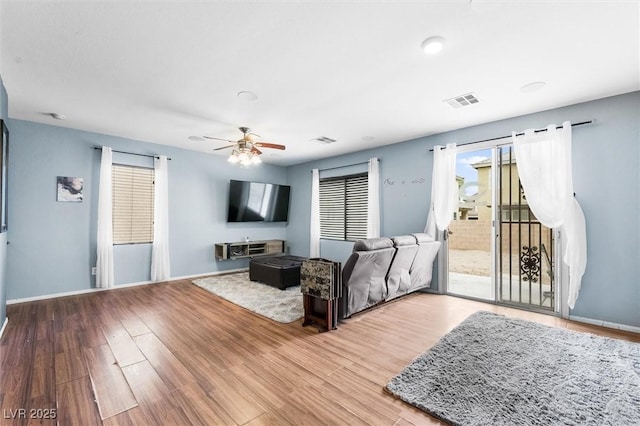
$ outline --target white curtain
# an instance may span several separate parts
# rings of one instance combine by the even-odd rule
[[[380,208],[379,185],[379,159],[374,157],[369,160],[368,167],[368,197],[367,220],[367,238],[380,237]]]
[[[319,169],[313,169],[312,172],[311,213],[310,222],[310,252],[309,256],[313,258],[316,257],[320,257],[320,206],[319,183]]]
[[[559,228],[563,234],[563,262],[569,266],[569,284],[568,307],[573,309],[578,296],[582,277],[586,267],[587,252],[586,243],[586,228],[584,214],[574,195],[572,176],[571,123],[566,121],[560,130],[554,125],[549,125],[546,131],[537,133],[531,129],[525,131],[523,136],[517,136],[513,131],[512,136],[519,175],[528,204],[536,218],[544,225],[550,228]]]
[[[450,143],[444,149],[440,146],[434,146],[434,153],[432,180],[431,201],[425,231],[429,236],[435,240],[437,230],[444,231],[449,226],[457,207],[457,195],[458,191],[456,179],[456,162],[457,148],[455,143]]]
[[[168,202],[168,162],[166,156],[160,156],[154,159],[154,236],[152,248],[151,275],[151,281],[165,281],[170,279],[169,233]]]
[[[98,203],[97,236],[96,284],[97,288],[109,288],[114,286],[113,234],[112,231],[113,226],[112,219],[112,151],[110,147],[103,146],[102,149],[99,186]]]

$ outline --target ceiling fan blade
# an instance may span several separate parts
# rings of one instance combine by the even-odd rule
[[[207,136],[203,136],[204,138],[214,140],[219,140],[227,142],[235,143],[236,141],[225,139],[215,137]]]
[[[235,144],[225,146],[223,147],[212,149],[215,151],[229,148],[234,147],[235,147],[238,145],[234,143]]]
[[[257,148],[254,146],[253,146],[250,152],[255,154],[260,155],[262,154],[262,151],[261,151]]]
[[[281,150],[285,150],[287,148],[283,145],[265,142],[257,142],[253,144],[255,145],[254,146],[266,148],[277,149]]]

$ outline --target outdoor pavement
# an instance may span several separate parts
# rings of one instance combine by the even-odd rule
[[[449,249],[449,292],[470,297],[494,301],[494,297],[491,279],[491,257],[490,252],[478,250],[463,250]],[[550,286],[547,279],[543,280],[542,286],[538,283],[531,283],[527,281],[520,281],[518,275],[511,275],[511,289],[509,289],[509,274],[503,274],[503,281],[504,285],[501,300],[547,307],[551,307],[552,297],[545,297],[550,291]],[[518,255],[513,255],[512,260],[512,270],[518,272],[519,262]],[[508,256],[504,257],[503,263],[508,262]]]

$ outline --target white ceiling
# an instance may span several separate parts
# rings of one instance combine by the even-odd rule
[[[207,135],[236,140],[240,135],[237,126],[248,126],[265,141],[287,145],[287,151],[264,150],[263,162],[285,165],[351,152],[487,122],[640,89],[640,10],[638,1],[497,2],[460,0],[443,2],[393,1],[234,1],[218,2],[0,1],[0,72],[8,92],[10,117],[208,152],[226,143],[215,141],[191,141],[187,137]],[[437,34],[448,41],[443,52],[427,57],[419,47],[423,40]],[[481,103],[453,110],[443,100],[473,91]],[[519,87],[538,80],[548,83],[542,90],[524,94]],[[247,101],[236,96],[239,91],[254,91],[259,100]],[[325,135],[338,141],[326,146],[312,140]],[[54,120],[48,113],[66,114],[65,121]]]

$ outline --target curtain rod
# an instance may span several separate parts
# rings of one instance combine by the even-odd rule
[[[319,172],[324,171],[326,171],[336,169],[349,167],[364,164],[368,164],[369,162],[369,160],[365,161],[356,163],[339,166],[332,167],[323,169],[318,169]],[[378,161],[380,162],[381,161],[378,157]],[[310,170],[311,173],[314,170]]]
[[[129,152],[116,150],[112,150],[112,152],[116,153],[120,153],[132,155],[142,156],[144,157],[157,158],[161,158],[157,155],[144,154],[136,153]],[[96,150],[100,150],[103,148],[101,147],[92,147]],[[167,160],[171,160],[170,156],[169,158],[168,156]]]
[[[511,137],[511,134],[506,136],[497,137],[481,140],[457,144],[457,146],[462,146],[481,143],[486,142],[503,139]],[[571,124],[571,127],[594,123],[592,119],[587,121],[585,121]],[[545,127],[544,129],[537,129],[533,132],[536,133],[547,131]],[[516,134],[516,136],[520,136],[524,135],[524,131]],[[556,129],[561,129],[563,126],[556,126]],[[432,147],[428,152],[433,152],[434,150]]]

